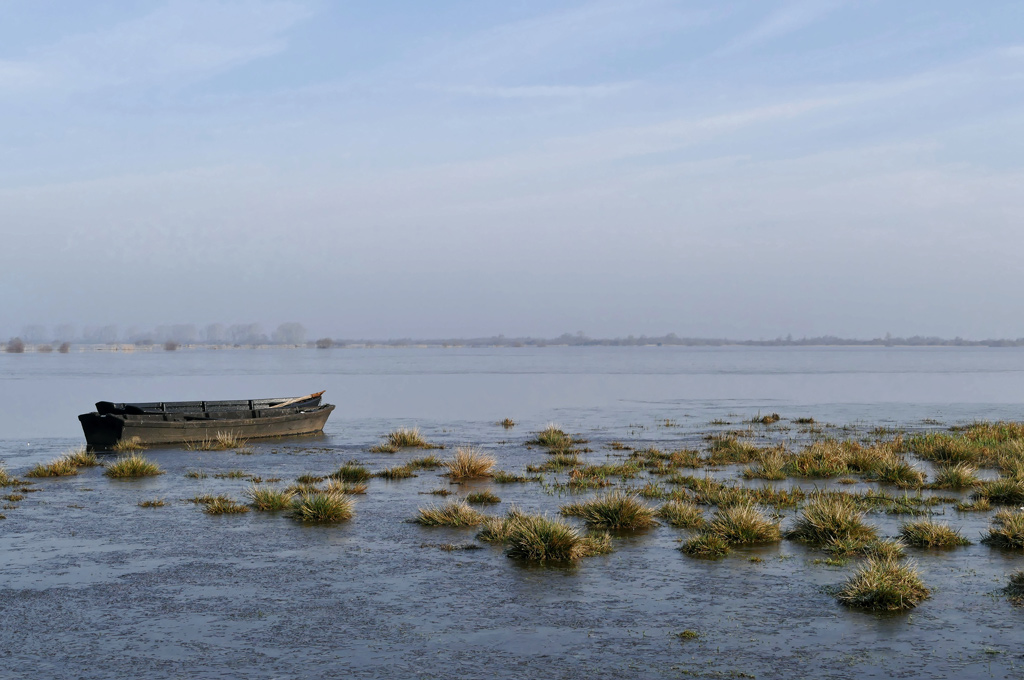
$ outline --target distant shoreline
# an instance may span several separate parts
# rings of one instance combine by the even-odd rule
[[[582,335],[565,335],[555,338],[507,338],[503,336],[483,338],[355,340],[326,338],[300,343],[245,342],[239,343],[174,341],[156,342],[78,342],[28,343],[16,338],[0,345],[0,353],[59,353],[90,351],[128,352],[175,351],[200,349],[215,350],[250,349],[334,349],[401,348],[522,348],[568,347],[810,347],[1024,347],[1024,338],[972,340],[914,336],[906,338],[887,337],[864,340],[826,336],[799,339],[779,338],[768,340],[743,340],[708,338],[683,338],[673,335],[654,337],[643,336],[609,339],[590,338]]]

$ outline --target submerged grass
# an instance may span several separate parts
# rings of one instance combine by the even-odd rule
[[[248,513],[251,509],[247,506],[224,496],[216,498],[210,502],[205,504],[204,512],[211,515],[234,514],[241,514]]]
[[[686,554],[692,557],[704,559],[719,559],[723,558],[729,554],[731,550],[729,542],[719,535],[710,533],[702,532],[684,542],[679,549]]]
[[[961,534],[959,530],[951,528],[947,524],[935,522],[931,520],[921,520],[901,524],[899,534],[902,540],[909,545],[921,548],[949,548],[970,545],[970,541]]]
[[[108,465],[104,473],[108,477],[121,479],[161,475],[165,473],[156,463],[138,454],[131,454],[120,458]]]
[[[839,591],[837,595],[838,601],[845,606],[876,611],[897,611],[914,608],[930,597],[930,591],[921,580],[915,564],[889,559],[869,558],[866,563],[855,572]]]
[[[452,501],[442,506],[433,505],[419,509],[419,514],[413,521],[423,526],[439,526],[462,527],[477,526],[484,522],[485,516],[462,501]]]
[[[636,495],[616,491],[587,501],[566,505],[561,508],[560,513],[567,516],[574,516],[583,520],[588,526],[621,529],[640,529],[656,525],[655,512],[652,508],[640,500]]]
[[[1004,589],[1004,592],[1007,596],[1012,604],[1016,606],[1024,606],[1024,570],[1018,570],[1010,574],[1007,585]]]
[[[365,482],[371,478],[371,473],[366,467],[353,463],[346,463],[329,476],[332,478],[347,482]]]
[[[480,505],[489,505],[501,503],[501,499],[497,495],[490,491],[483,491],[469,494],[466,499],[469,504]]]
[[[137,504],[139,508],[140,507],[145,508],[164,507],[166,504],[163,499],[152,499],[150,500],[141,501]]]

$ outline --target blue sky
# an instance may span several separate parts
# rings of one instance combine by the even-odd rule
[[[314,332],[346,337],[553,334],[582,330],[592,335],[659,334],[726,336],[932,334],[969,337],[1024,336],[1019,254],[1024,246],[1024,3],[915,1],[675,2],[660,0],[589,2],[289,2],[0,0],[0,336],[32,323],[77,325],[300,321]]]

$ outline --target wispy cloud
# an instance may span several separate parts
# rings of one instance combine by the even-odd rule
[[[73,92],[120,85],[142,85],[172,81],[178,82],[207,77],[251,61],[281,52],[287,47],[286,30],[311,15],[307,6],[296,2],[205,2],[198,0],[171,0],[147,15],[90,33],[72,36],[37,50],[23,60],[0,62],[0,88],[7,91],[31,86],[46,91]]]
[[[438,91],[477,97],[491,97],[507,99],[568,98],[597,98],[606,97],[618,94],[634,86],[634,82],[617,82],[592,85],[548,85],[514,86],[505,87],[499,86],[440,86],[425,88]]]
[[[792,2],[772,13],[763,21],[752,29],[735,38],[716,52],[714,56],[726,56],[749,50],[809,26],[835,10],[839,9],[845,4],[845,0],[801,0]]]

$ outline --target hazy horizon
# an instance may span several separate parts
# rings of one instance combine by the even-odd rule
[[[315,337],[363,338],[523,336],[552,337],[581,330],[593,337],[675,334],[688,337],[771,338],[781,336],[1018,338],[1024,336],[1017,256],[1024,244],[1024,177],[1023,4],[907,1],[676,2],[665,0],[487,3],[268,1],[132,0],[98,3],[10,0],[0,29],[0,141],[0,337],[12,337],[31,324],[152,328],[160,324],[263,323],[268,334],[281,322],[298,321]]]

